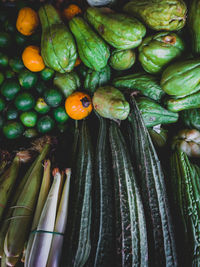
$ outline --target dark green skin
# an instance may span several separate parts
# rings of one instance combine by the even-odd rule
[[[199,91],[195,93],[184,97],[182,98],[170,98],[166,99],[165,105],[168,110],[174,112],[178,112],[182,110],[197,108],[200,108],[200,91]]]
[[[53,80],[54,85],[55,85],[66,98],[70,95],[77,89],[79,88],[81,84],[80,79],[78,75],[75,71],[71,71],[70,73],[66,73],[62,74],[57,72]]]
[[[109,63],[112,68],[116,70],[125,70],[131,68],[135,62],[136,56],[135,57],[135,53],[132,49],[120,50],[117,49],[113,51],[109,60]]]
[[[0,98],[0,111],[3,111],[5,107],[6,106],[5,101],[3,98]]]
[[[200,90],[200,84],[199,80],[200,72],[200,60],[198,59],[188,59],[190,60],[186,60],[179,62],[170,64],[170,66],[166,68],[162,74],[161,81],[161,86],[164,91],[168,94],[173,96],[180,97],[186,96],[196,92]]]
[[[6,48],[10,46],[11,44],[11,39],[10,34],[9,34],[5,32],[0,32],[0,48]]]
[[[156,74],[162,72],[165,67],[173,60],[177,58],[181,55],[184,50],[185,46],[183,41],[177,34],[170,32],[162,32],[156,34],[152,36],[149,36],[144,39],[142,43],[139,47],[139,60],[141,64],[145,71],[149,73]]]
[[[115,78],[112,82],[113,86],[114,86],[121,89],[119,90],[129,89],[141,92],[141,94],[150,98],[154,100],[159,101],[164,95],[165,94],[160,85],[160,83],[157,77],[151,75],[146,73],[140,72],[141,73],[136,73],[120,77]]]
[[[20,137],[22,134],[24,130],[23,126],[20,122],[16,122],[15,121],[11,122],[7,122],[3,127],[3,132],[6,137],[6,138],[10,139],[14,139]]]
[[[9,59],[7,55],[4,53],[0,52],[0,68],[6,68],[7,67],[9,63]]]
[[[48,90],[44,93],[44,98],[46,103],[51,107],[55,107],[59,106],[62,100],[62,96],[61,92],[56,89],[53,88]]]
[[[192,44],[192,50],[195,55],[199,55],[200,53],[200,0],[192,0],[189,6],[188,17],[188,30],[189,28],[191,38],[190,41]]]
[[[45,81],[47,81],[53,78],[55,71],[52,69],[46,67],[46,68],[41,71],[40,74],[41,78]]]
[[[141,1],[136,0],[132,0],[126,4],[123,8],[124,11],[134,17],[136,17],[142,21],[150,28],[154,30],[160,31],[164,30],[169,31],[175,31],[180,29],[184,27],[186,19],[186,15],[187,9],[186,4],[181,0],[140,0]]]
[[[20,90],[20,86],[17,80],[15,79],[9,79],[5,80],[1,87],[1,93],[7,100],[11,100],[14,99],[17,94]]]
[[[107,65],[108,59],[110,55],[109,47],[108,46],[99,35],[95,32],[93,30],[89,25],[83,18],[79,17],[75,17],[69,21],[69,25],[70,29],[75,37],[78,48],[79,56],[83,63],[88,67],[94,70],[99,71]]]
[[[42,27],[41,48],[41,54],[45,63],[45,65],[52,69],[61,73],[70,72],[73,68],[77,57],[76,46],[74,39],[67,26],[63,23],[58,14],[55,8],[50,4],[46,4],[43,6],[41,6],[38,12],[40,19]]]
[[[58,123],[62,124],[66,122],[69,118],[68,114],[66,113],[65,108],[60,106],[60,107],[55,108],[53,111],[54,118]]]
[[[118,49],[125,49],[134,48],[140,45],[141,42],[146,33],[146,29],[144,25],[139,21],[135,18],[133,18],[125,14],[117,13],[111,10],[106,9],[102,9],[93,7],[89,7],[86,11],[85,16],[86,18],[104,40],[112,46]]]
[[[43,134],[51,131],[54,127],[55,123],[54,121],[50,116],[46,115],[42,117],[38,120],[37,124],[37,128],[38,132],[43,133]]]
[[[14,72],[18,72],[24,69],[25,67],[21,58],[19,57],[14,57],[16,58],[11,58],[9,61],[9,65]]]
[[[27,111],[31,109],[35,106],[35,100],[33,96],[29,93],[24,92],[22,93],[17,95],[17,97],[15,99],[14,103],[17,109],[23,111]]]
[[[188,128],[194,129],[194,128],[200,131],[200,108],[194,108],[196,109],[192,109],[184,110],[179,113],[180,115],[180,117],[185,126],[190,127]]]
[[[168,124],[177,122],[179,116],[178,113],[170,111],[164,108],[159,104],[153,100],[150,99],[145,97],[140,97],[136,99],[136,100],[144,121],[146,127],[152,127],[159,124]]]
[[[96,71],[89,69],[88,70],[85,77],[84,84],[84,89],[92,93],[94,93],[98,87],[105,85],[110,81],[111,73],[110,67],[108,65],[100,71]]]
[[[18,112],[19,113],[17,109],[12,107],[8,109],[6,113],[6,119],[9,120],[16,120],[18,116]]]
[[[32,72],[26,69],[25,69],[19,73],[18,78],[20,85],[25,89],[29,89],[35,86],[37,82],[38,78],[37,74],[34,72]]]

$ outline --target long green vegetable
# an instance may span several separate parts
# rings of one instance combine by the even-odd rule
[[[81,126],[78,150],[76,162],[76,171],[73,177],[75,180],[74,191],[72,191],[75,197],[75,201],[73,209],[69,215],[70,220],[67,226],[67,231],[65,237],[63,250],[62,257],[61,266],[78,267],[84,266],[89,257],[91,249],[91,223],[92,201],[91,190],[93,175],[93,154],[91,140],[87,123],[84,119]]]
[[[27,240],[33,217],[36,203],[38,196],[42,178],[42,171],[43,169],[42,162],[47,155],[50,149],[50,143],[45,143],[42,150],[40,154],[36,160],[37,162],[28,178],[26,183],[19,197],[15,207],[13,207],[13,211],[12,215],[8,230],[6,235],[4,245],[4,249],[7,259],[7,264],[14,265],[17,261],[23,251],[26,239]]]
[[[109,138],[107,130],[107,120],[100,116],[96,113],[99,119],[100,124],[98,137],[96,149],[95,166],[94,188],[94,198],[93,202],[94,216],[93,215],[94,221],[94,239],[92,247],[93,266],[112,266],[114,262],[114,248],[115,250],[114,241],[114,218],[113,214],[114,206],[114,184],[112,180],[111,171],[111,164],[109,156]]]
[[[134,171],[131,162],[130,156],[123,136],[118,126],[115,122],[111,122],[109,130],[110,140],[112,155],[112,163],[114,174],[115,183],[116,221],[116,232],[117,250],[118,258],[117,263],[120,266],[148,266],[148,247],[146,225],[143,204],[141,198]]]
[[[142,198],[144,205],[145,213],[147,221],[148,240],[150,252],[150,263],[154,266],[177,266],[178,262],[177,258],[176,245],[173,224],[166,189],[163,172],[156,152],[147,129],[144,124],[141,114],[133,97],[132,98],[132,110],[129,116],[129,125],[131,128],[131,139],[133,145],[131,147],[132,153],[136,159],[136,164],[138,175],[138,179],[141,190]]]
[[[180,214],[182,225],[178,226],[183,228],[182,234],[184,235],[184,240],[186,244],[185,248],[182,242],[182,245],[185,249],[183,257],[184,259],[184,264],[187,262],[186,266],[191,266],[195,267],[200,266],[200,208],[200,170],[197,166],[192,164],[189,160],[187,154],[177,148],[173,153],[170,159],[171,172],[172,184],[173,191],[175,198],[175,207],[179,216]]]

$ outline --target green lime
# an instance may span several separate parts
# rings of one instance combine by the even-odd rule
[[[17,31],[15,34],[15,38],[16,44],[20,46],[24,46],[28,38],[28,37],[24,35]]]
[[[11,38],[9,34],[5,32],[0,32],[0,48],[6,48],[10,46],[11,44]]]
[[[50,109],[50,108],[44,100],[43,98],[38,98],[36,102],[36,104],[34,108],[38,113],[42,114],[46,114]]]
[[[18,116],[18,110],[16,108],[12,107],[8,109],[6,113],[6,116],[7,120],[16,120]]]
[[[46,91],[45,90],[44,97],[44,98],[47,104],[52,107],[56,107],[60,105],[62,100],[62,94],[56,89],[50,89]]]
[[[32,94],[25,92],[18,94],[17,97],[16,97],[14,102],[17,109],[23,111],[27,111],[31,109],[35,106],[35,100],[33,96],[32,95]]]
[[[37,128],[40,133],[46,133],[51,131],[54,127],[55,123],[53,119],[48,115],[46,115],[42,117],[38,120],[37,124]]]
[[[6,137],[6,138],[10,139],[14,139],[20,137],[22,134],[24,130],[24,129],[23,125],[19,122],[14,121],[10,121],[5,124],[4,124],[3,128],[3,132]]]
[[[37,74],[26,69],[25,69],[21,71],[20,72],[18,76],[19,82],[22,87],[26,89],[29,89],[33,87],[37,82],[38,77]]]
[[[41,78],[45,81],[52,79],[54,75],[55,71],[52,69],[45,67],[47,68],[45,68],[40,72]]]
[[[3,111],[5,107],[6,106],[5,101],[4,99],[0,98],[0,111]]]
[[[0,72],[0,86],[2,84],[4,80],[4,76],[3,73]]]
[[[14,72],[18,72],[24,69],[25,67],[21,58],[19,57],[14,57],[16,58],[11,58],[9,61],[9,65]]]
[[[6,68],[7,67],[9,63],[9,59],[7,55],[4,53],[0,52],[0,68]]]
[[[1,87],[1,94],[8,100],[10,100],[14,99],[17,94],[20,90],[20,86],[17,80],[15,79],[7,79],[9,80],[5,80]]]
[[[21,113],[20,118],[21,122],[27,127],[34,127],[36,125],[37,121],[37,113],[34,111],[28,111]]]
[[[54,118],[57,122],[62,123],[66,122],[67,121],[69,117],[65,110],[65,108],[60,106],[60,107],[55,108],[53,112]]]
[[[34,128],[29,128],[25,130],[23,134],[26,138],[33,138],[38,136],[38,133],[36,129]]]

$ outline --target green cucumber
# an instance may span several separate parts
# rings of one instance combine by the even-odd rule
[[[133,96],[131,98],[132,113],[131,111],[128,118],[131,131],[131,141],[133,145],[130,147],[133,157],[136,161],[137,173],[138,181],[140,181],[139,185],[141,189],[142,199],[144,204],[145,214],[147,220],[148,242],[150,250],[150,265],[157,266],[177,266],[178,264],[176,245],[172,218],[165,184],[163,171],[151,139],[147,129],[145,126],[143,119],[136,102]]]
[[[69,266],[67,267],[75,266],[80,267],[84,266],[88,259],[90,254],[91,248],[91,234],[92,204],[92,193],[93,167],[93,153],[92,148],[91,139],[88,127],[87,122],[83,120],[80,132],[80,136],[77,156],[76,161],[75,175],[74,196],[76,196],[74,205],[73,210],[69,217],[70,219],[70,226],[68,229],[69,233],[65,235],[67,244],[62,258],[63,262],[60,266]]]
[[[112,164],[114,173],[115,187],[115,200],[116,206],[115,210],[116,214],[116,235],[118,262],[120,266],[148,266],[148,245],[147,238],[146,223],[143,205],[132,164],[128,149],[123,136],[116,122],[111,121],[111,124],[109,130],[110,141],[112,156]]]
[[[95,166],[94,191],[94,239],[92,247],[95,252],[90,254],[94,257],[93,262],[93,266],[100,266],[102,267],[113,266],[114,260],[114,217],[112,216],[114,208],[114,190],[110,167],[109,154],[109,138],[107,130],[107,120],[97,114],[100,123],[98,136],[96,149]]]

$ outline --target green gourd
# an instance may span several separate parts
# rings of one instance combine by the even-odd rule
[[[135,52],[131,49],[121,50],[115,49],[112,53],[110,59],[109,58],[109,63],[112,68],[116,70],[126,70],[132,67],[135,62],[136,58]]]
[[[46,4],[41,6],[38,12],[42,27],[41,46],[41,54],[46,66],[56,71],[61,73],[70,72],[74,67],[75,62],[77,57],[76,45],[74,39],[67,26],[62,21],[58,13],[54,7],[50,4]]]

